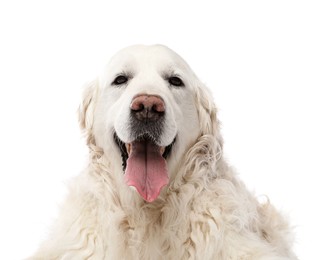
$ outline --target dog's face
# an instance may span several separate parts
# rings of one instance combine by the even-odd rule
[[[156,45],[154,46],[132,46],[121,51],[114,56],[102,75],[94,85],[87,90],[81,114],[81,123],[94,137],[97,146],[101,147],[110,159],[114,168],[114,174],[124,174],[124,180],[127,185],[135,187],[139,194],[148,202],[155,200],[159,195],[161,189],[166,186],[175,173],[178,164],[187,150],[195,141],[202,131],[202,124],[199,119],[198,100],[198,80],[184,60],[171,50],[163,46]]]

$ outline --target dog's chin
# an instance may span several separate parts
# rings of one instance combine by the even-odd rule
[[[172,149],[176,141],[176,135],[173,140],[169,145],[165,146],[159,146],[150,136],[146,134],[138,137],[133,141],[130,143],[125,143],[119,138],[117,133],[115,132],[114,131],[113,138],[116,144],[119,149],[122,160],[122,168],[124,172],[125,170],[127,165],[127,161],[129,157],[133,143],[138,142],[144,142],[151,143],[156,146],[162,156],[165,160],[168,160],[172,152]]]

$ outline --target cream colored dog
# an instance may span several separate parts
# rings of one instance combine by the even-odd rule
[[[42,244],[38,252],[30,259],[62,259],[66,260],[95,259],[130,259],[134,260],[181,259],[223,259],[227,260],[262,259],[296,259],[291,250],[291,241],[290,230],[285,220],[269,203],[261,204],[246,188],[223,159],[222,146],[215,106],[210,93],[198,79],[183,59],[165,46],[132,46],[121,51],[113,57],[101,76],[87,87],[80,110],[80,124],[86,135],[90,153],[90,162],[86,170],[71,183],[70,193],[62,209],[58,220],[49,239]]]

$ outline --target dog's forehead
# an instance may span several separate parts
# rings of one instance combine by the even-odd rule
[[[167,47],[163,45],[153,45],[149,46],[143,45],[135,45],[123,49],[114,55],[109,63],[109,68],[116,69],[137,69],[148,67],[164,70],[165,68],[172,69],[188,70],[190,68],[185,61],[175,52]]]

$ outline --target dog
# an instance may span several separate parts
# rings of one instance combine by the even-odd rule
[[[215,259],[236,260],[253,259],[272,260],[297,259],[292,250],[293,240],[290,227],[286,220],[269,202],[261,203],[247,189],[224,159],[223,154],[223,145],[216,108],[211,94],[181,57],[167,47],[160,45],[136,45],[121,50],[113,57],[101,75],[86,87],[79,110],[80,125],[89,148],[89,163],[86,169],[70,183],[70,192],[49,237],[30,259],[58,260],[107,259],[157,260],[162,259]]]

